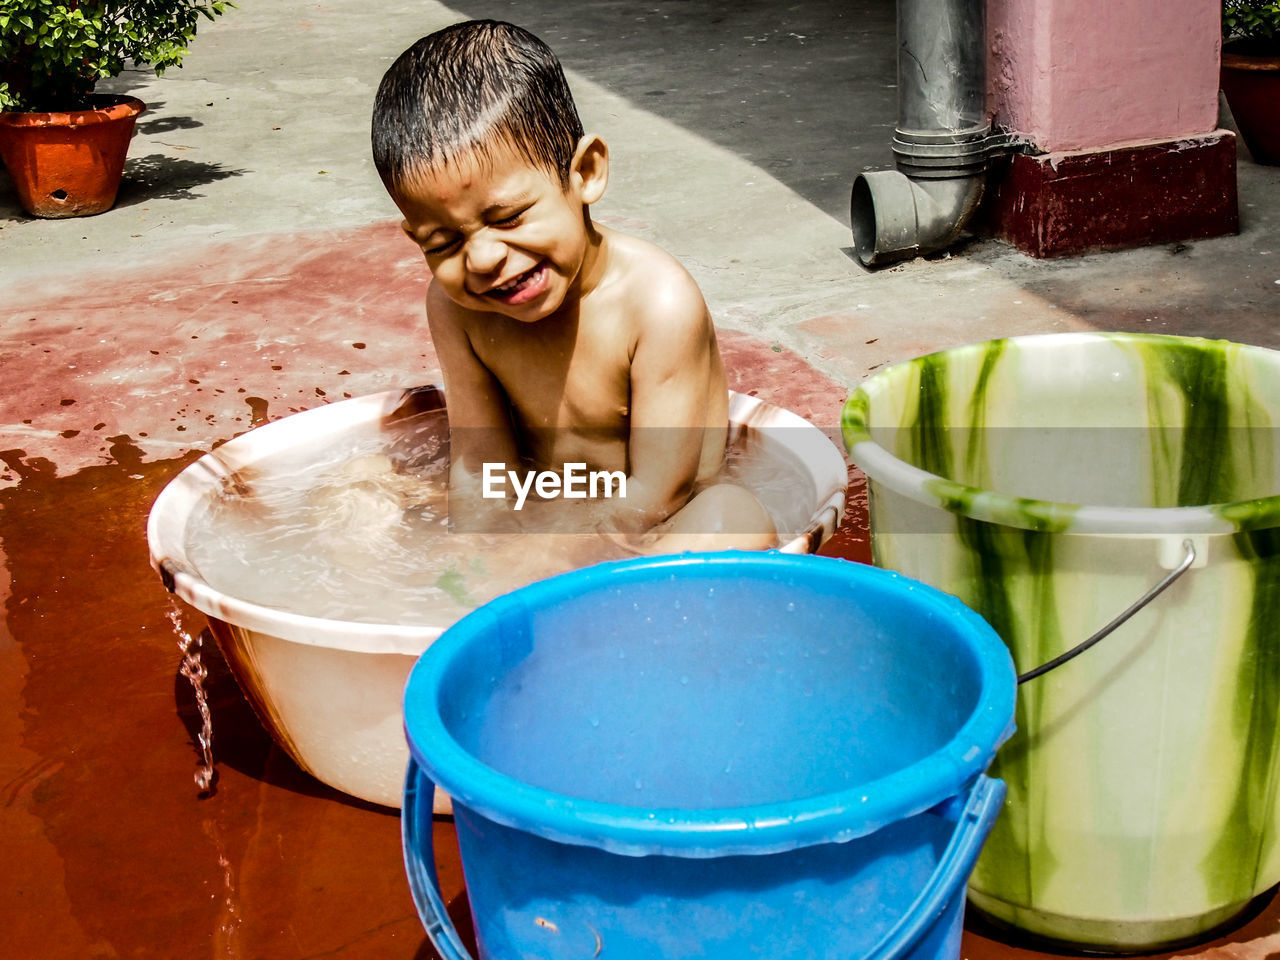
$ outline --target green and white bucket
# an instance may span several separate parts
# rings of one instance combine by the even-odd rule
[[[970,881],[971,902],[991,917],[1041,937],[1118,952],[1164,948],[1201,938],[1232,919],[1280,879],[1280,762],[1280,352],[1221,341],[1123,334],[1068,334],[999,340],[950,350],[886,368],[855,391],[844,408],[843,435],[850,457],[868,476],[874,561],[952,593],[982,614],[1005,640],[1021,673],[1052,660],[1129,610],[1131,615],[1089,652],[1020,686],[1014,737],[999,753],[991,772],[1008,783],[1008,802]]]

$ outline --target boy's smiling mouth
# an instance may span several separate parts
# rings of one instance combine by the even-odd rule
[[[539,263],[529,270],[522,273],[503,284],[490,288],[485,295],[509,305],[517,305],[525,303],[541,294],[547,285],[548,271],[545,261]]]

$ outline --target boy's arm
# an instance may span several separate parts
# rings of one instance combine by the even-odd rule
[[[626,505],[634,514],[625,526],[641,530],[663,520],[685,504],[697,480],[707,428],[724,424],[709,424],[708,402],[713,380],[721,377],[713,326],[704,301],[694,281],[681,269],[657,289],[650,288],[638,308],[642,315],[632,357],[629,456],[630,461]]]
[[[453,523],[480,508],[483,464],[489,462],[517,465],[519,459],[513,433],[506,394],[496,379],[475,354],[466,330],[464,311],[432,283],[427,292],[428,325],[444,378],[450,433],[450,510]]]

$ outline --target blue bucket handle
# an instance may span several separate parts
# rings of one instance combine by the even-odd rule
[[[867,954],[864,960],[901,960],[909,954],[937,920],[962,893],[979,854],[1002,808],[1007,786],[1000,780],[979,774],[967,796],[956,795],[933,808],[930,812],[947,820],[956,820],[956,827],[929,881],[900,919]]]
[[[440,887],[430,840],[433,835],[432,812],[435,786],[411,756],[407,772],[401,819],[405,863],[412,895],[426,931],[436,949],[445,960],[472,960],[447,913]],[[427,844],[426,855],[414,857],[411,852],[424,838]]]
[[[931,809],[931,813],[956,822],[956,827],[929,881],[902,917],[870,951],[863,960],[903,960],[957,897],[957,886],[964,886],[988,835],[1001,810],[1006,791],[1005,782],[979,774],[966,796],[956,795]],[[407,873],[412,895],[429,938],[444,960],[472,960],[447,914],[429,841],[433,834],[432,810],[435,786],[412,757],[409,762],[402,811],[402,835]],[[427,855],[415,856],[411,853],[425,837],[428,843]]]

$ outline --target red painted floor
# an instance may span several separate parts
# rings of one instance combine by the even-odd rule
[[[207,644],[218,778],[211,796],[199,797],[194,782],[198,718],[167,615],[171,602],[148,564],[144,521],[158,490],[199,453],[259,423],[350,395],[435,380],[439,375],[420,312],[425,272],[392,223],[348,232],[246,241],[175,253],[168,263],[85,277],[75,289],[11,292],[0,353],[6,385],[0,412],[11,427],[0,453],[0,534],[3,544],[0,692],[16,709],[0,712],[0,912],[6,956],[48,958],[432,958],[408,894],[395,812],[349,800],[301,773],[265,736],[211,644]],[[848,388],[820,375],[794,352],[726,329],[721,342],[734,389],[753,392],[833,431]],[[1193,953],[1218,958],[1260,959],[1280,950],[1280,905],[1273,901],[1243,928]],[[855,483],[847,523],[825,552],[866,560],[865,498]],[[972,929],[962,945],[968,960],[1037,957]],[[444,824],[440,866],[445,892],[461,910],[462,876]],[[202,619],[186,611],[188,628],[199,631]]]

